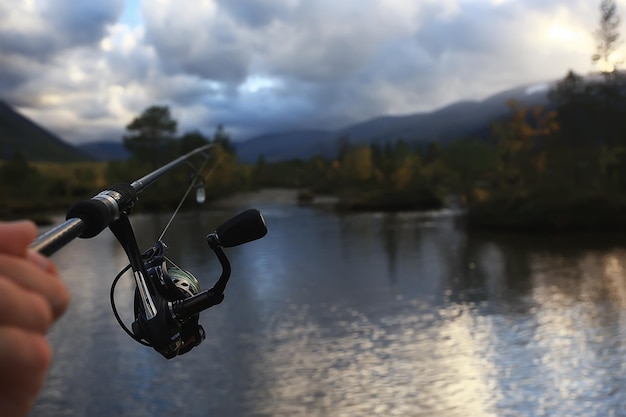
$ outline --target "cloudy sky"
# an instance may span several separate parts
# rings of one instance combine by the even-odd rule
[[[593,34],[599,21],[598,0],[107,0],[1,0],[0,5],[0,98],[71,143],[108,139],[119,140],[129,122],[151,104],[168,105],[179,124],[179,133],[195,129],[210,134],[222,123],[237,141],[263,132],[302,128],[335,128],[383,114],[403,114],[432,110],[458,100],[480,99],[507,88],[559,78],[570,68],[582,74],[594,70],[589,56],[596,50]],[[626,0],[617,1],[618,11],[626,13]]]

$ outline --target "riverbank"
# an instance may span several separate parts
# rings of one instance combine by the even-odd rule
[[[296,189],[279,188],[277,189],[272,188],[270,189],[262,189],[257,191],[247,192],[241,192],[234,195],[213,201],[209,203],[209,207],[222,208],[243,207],[257,205],[296,205],[319,206],[331,207],[336,205],[339,201],[338,197],[330,195],[316,195],[311,199],[304,202],[299,198],[300,190]]]
[[[548,198],[495,200],[471,206],[467,212],[466,223],[468,227],[476,229],[483,229],[530,232],[538,233],[626,231],[626,199],[615,196],[603,194],[590,194],[592,195],[569,196],[555,195]]]
[[[492,201],[487,204],[474,205],[468,209],[463,209],[447,200],[445,204],[419,207],[414,205],[401,205],[386,203],[365,204],[348,200],[332,195],[315,195],[305,201],[301,197],[301,191],[297,189],[281,188],[271,188],[238,193],[206,203],[204,206],[188,205],[187,208],[226,209],[237,207],[249,207],[273,205],[301,206],[316,207],[344,212],[429,212],[447,210],[455,213],[463,227],[475,229],[510,231],[532,233],[586,232],[626,231],[626,200],[597,195],[574,199],[556,198],[549,201],[529,200]],[[43,226],[52,224],[52,217],[64,212],[71,205],[67,205],[64,209],[2,213],[2,220],[29,218]],[[164,207],[159,210],[143,207],[136,211],[163,211]]]

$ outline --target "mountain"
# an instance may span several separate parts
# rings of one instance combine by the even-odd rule
[[[461,137],[488,137],[493,122],[510,114],[507,102],[511,99],[530,106],[548,104],[547,96],[548,84],[522,86],[504,91],[481,101],[466,101],[458,102],[434,111],[401,116],[381,116],[336,130],[305,130],[271,133],[260,135],[243,142],[234,143],[239,158],[242,162],[255,163],[262,154],[267,161],[287,160],[296,158],[305,159],[315,155],[335,157],[343,140],[352,143],[379,143],[399,139],[415,144],[434,142],[445,143]],[[120,141],[94,142],[73,147],[53,134],[17,112],[10,106],[0,100],[0,160],[12,158],[17,149],[30,161],[56,161],[61,162],[95,160],[123,160],[130,156]]]
[[[237,154],[239,159],[246,162],[256,162],[262,154],[270,161],[285,160],[296,158],[305,159],[315,154],[327,155],[335,152],[332,148],[334,144],[333,140],[336,136],[335,132],[320,130],[305,130],[261,135],[242,143],[235,143]]]
[[[531,106],[548,104],[547,96],[548,84],[522,86],[504,91],[480,101],[466,101],[458,102],[431,112],[399,116],[382,116],[335,130],[321,131],[295,131],[261,135],[237,144],[237,154],[242,162],[254,163],[262,155],[269,161],[299,158],[304,159],[317,154],[328,156],[335,156],[341,140],[347,140],[351,143],[375,143],[401,139],[413,144],[435,142],[444,143],[460,138],[473,136],[484,137],[489,134],[492,123],[507,116],[510,112],[508,101],[513,100]]]
[[[4,102],[0,101],[0,160],[12,159],[18,149],[27,160],[36,161],[73,162],[90,160],[90,157],[74,147],[66,143],[49,131],[43,128],[21,114]]]
[[[78,145],[77,148],[87,155],[96,160],[100,161],[123,160],[128,159],[131,155],[121,141],[100,141],[98,142],[94,142]]]

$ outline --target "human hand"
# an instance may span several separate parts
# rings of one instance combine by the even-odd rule
[[[44,256],[28,249],[28,245],[37,237],[37,227],[30,220],[6,223],[0,222],[0,416],[14,417],[27,415],[43,383],[52,358],[52,351],[46,339],[46,334],[53,322],[61,316],[69,304],[69,293],[60,279],[55,266]]]

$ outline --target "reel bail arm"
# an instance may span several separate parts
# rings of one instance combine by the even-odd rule
[[[135,320],[132,326],[132,332],[122,323],[114,305],[112,288],[111,297],[113,310],[120,325],[137,342],[152,347],[168,359],[185,353],[201,343],[205,334],[203,328],[198,323],[199,313],[223,301],[225,289],[231,273],[230,263],[222,248],[224,240],[229,247],[249,242],[264,237],[268,230],[260,212],[255,209],[249,209],[230,219],[206,237],[209,246],[215,253],[222,267],[222,273],[212,289],[200,292],[199,284],[193,275],[175,266],[165,255],[166,245],[160,241],[141,255],[127,216],[124,212],[120,218],[109,226],[125,250],[130,261],[136,285],[135,294]],[[187,285],[186,290],[180,292],[174,279],[180,279],[181,275]],[[194,287],[194,291],[186,291],[190,287]]]
[[[174,302],[172,310],[178,319],[185,320],[223,301],[225,289],[231,275],[231,264],[221,247],[233,247],[262,238],[267,234],[267,228],[264,218],[258,209],[249,209],[231,218],[217,228],[216,231],[206,236],[207,243],[216,255],[222,268],[221,275],[213,287],[194,296]]]

